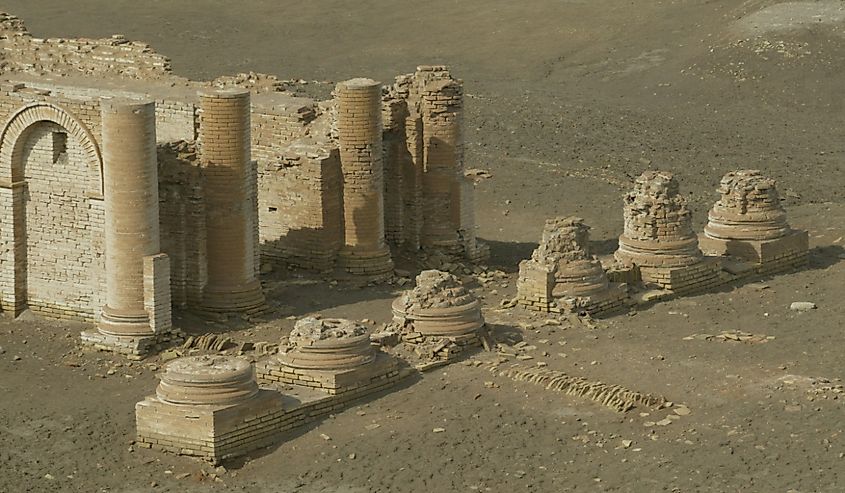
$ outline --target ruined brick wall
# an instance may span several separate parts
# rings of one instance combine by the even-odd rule
[[[387,239],[392,243],[413,250],[422,247],[439,250],[475,261],[481,261],[489,252],[486,247],[475,240],[474,184],[464,176],[463,107],[463,87],[461,81],[452,77],[445,66],[420,66],[414,74],[401,75],[383,92],[382,111],[385,127],[385,218]]]
[[[173,98],[156,98],[155,102],[156,106],[156,138],[158,143],[168,143],[182,141],[196,141],[198,126],[197,109],[195,102],[181,100]]]
[[[172,77],[170,70],[170,59],[157,53],[146,43],[128,41],[120,34],[104,39],[75,39],[53,38],[44,39],[32,37],[28,32],[20,19],[0,11],[0,46],[3,56],[0,67],[6,72],[23,72],[35,74],[89,75],[98,77],[111,76],[141,79],[146,78]]]
[[[16,312],[28,305],[32,309],[59,318],[94,318],[103,301],[104,283],[104,209],[101,186],[101,162],[97,153],[100,119],[98,102],[89,100],[55,96],[43,91],[31,90],[19,85],[3,84],[0,88],[0,121],[4,121],[3,138],[0,142],[0,211],[3,247],[0,256],[0,293],[3,309]]]
[[[25,208],[26,274],[26,289],[28,305],[33,311],[47,311],[58,310],[60,315],[67,311],[93,317],[101,302],[101,286],[97,274],[104,267],[92,268],[102,264],[103,210],[88,203],[89,179],[80,142],[68,137],[65,129],[53,123],[38,123],[29,133],[23,147],[23,163],[26,186]]]
[[[267,163],[259,170],[261,177],[259,188],[259,216],[262,250],[266,260],[274,263],[283,262],[301,267],[323,271],[331,269],[342,242],[342,216],[340,191],[342,180],[339,157],[336,151],[307,146],[291,146],[276,163]]]
[[[384,170],[385,237],[387,241],[410,251],[419,250],[423,211],[422,202],[423,198],[422,179],[423,167],[422,144],[423,133],[421,119],[414,106],[408,103],[411,76],[398,76],[396,83],[385,88],[382,102]]]
[[[170,257],[172,297],[173,304],[181,308],[198,305],[201,299],[202,289],[206,279],[205,230],[205,203],[203,193],[203,177],[196,158],[196,148],[192,142],[181,141],[158,146],[159,206],[160,242],[162,251]]]

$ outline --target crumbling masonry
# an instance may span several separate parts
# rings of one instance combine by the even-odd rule
[[[0,309],[16,315],[27,308],[52,317],[96,321],[98,330],[86,333],[86,342],[139,355],[168,339],[170,307],[207,311],[258,314],[267,306],[257,277],[262,261],[325,271],[342,268],[350,275],[373,279],[392,277],[391,247],[411,253],[434,249],[465,260],[482,260],[488,250],[475,239],[471,181],[464,176],[462,84],[443,67],[422,67],[386,86],[364,78],[339,83],[333,100],[319,101],[288,95],[274,77],[254,74],[199,84],[171,74],[168,60],[143,43],[129,42],[121,36],[96,40],[36,39],[16,17],[0,14],[0,188]]]
[[[519,266],[518,295],[519,303],[532,310],[561,313],[582,312],[592,315],[612,313],[623,308],[626,294],[623,284],[609,282],[601,263],[590,253],[589,229],[580,217],[547,219],[539,246],[533,253],[531,259],[522,261]]]
[[[718,190],[720,197],[709,214],[709,222],[700,236],[693,232],[690,212],[673,175],[663,171],[646,171],[636,179],[633,190],[624,197],[624,229],[614,256],[603,265],[589,253],[588,229],[580,218],[558,218],[547,221],[540,244],[530,259],[520,262],[517,298],[511,302],[536,311],[605,315],[642,301],[649,302],[673,296],[705,292],[722,285],[756,276],[779,273],[806,266],[809,246],[807,232],[791,229],[779,200],[775,182],[757,170],[740,170],[724,175]]]

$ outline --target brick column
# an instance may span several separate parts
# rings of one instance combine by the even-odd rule
[[[207,247],[207,282],[203,294],[203,308],[213,311],[227,312],[246,311],[263,305],[264,299],[260,283],[257,277],[256,258],[257,241],[255,237],[257,220],[256,183],[256,163],[250,160],[250,94],[248,90],[232,89],[228,90],[212,90],[200,93],[201,109],[199,132],[199,157],[205,180]]]
[[[144,302],[144,257],[159,253],[159,216],[155,121],[155,104],[151,102],[103,99],[101,104],[102,122],[102,142],[105,213],[106,304],[103,308],[99,329],[101,333],[122,336],[150,336],[154,333]]]
[[[451,78],[447,69],[441,66],[418,67],[417,75],[420,95],[420,107],[424,130],[424,171],[423,183],[425,204],[422,243],[423,247],[438,248],[457,253],[462,248],[459,235],[462,225],[462,188],[464,180],[463,115],[463,90],[461,82]],[[465,232],[474,236],[474,231]]]
[[[335,90],[338,101],[338,115],[337,120],[341,163],[343,178],[344,245],[340,253],[340,263],[349,273],[376,276],[391,275],[393,267],[390,252],[385,242],[384,225],[384,206],[381,105],[381,84],[372,80],[359,78],[340,83]]]

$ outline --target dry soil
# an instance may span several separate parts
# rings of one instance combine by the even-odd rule
[[[147,42],[172,58],[175,72],[198,79],[251,70],[307,82],[300,91],[324,95],[335,81],[362,75],[387,80],[420,64],[447,63],[467,85],[467,165],[492,173],[477,186],[479,235],[492,245],[492,265],[510,276],[482,289],[493,327],[536,346],[533,359],[573,374],[662,395],[692,411],[665,426],[655,425],[669,412],[639,409],[623,414],[459,364],[410,380],[402,389],[346,411],[289,436],[283,444],[217,470],[190,460],[137,450],[132,443],[134,403],[154,390],[157,359],[136,363],[80,350],[76,338],[81,327],[31,318],[0,322],[0,491],[140,492],[145,491],[355,492],[535,491],[694,492],[836,492],[845,490],[842,378],[845,268],[845,110],[842,93],[845,70],[845,2],[747,0],[429,0],[425,1],[151,0],[4,1],[2,8],[23,17],[35,36],[96,37],[118,33]],[[724,171],[759,167],[777,179],[794,226],[809,229],[813,248],[809,270],[683,299],[586,326],[575,322],[551,327],[518,311],[498,311],[499,300],[514,296],[516,263],[531,253],[547,216],[577,214],[587,219],[600,252],[611,252],[621,228],[621,196],[636,175],[649,167],[675,171],[701,227]],[[296,273],[275,274],[267,281],[292,317],[314,312],[387,323],[393,288],[345,289]],[[276,340],[294,321],[285,318],[231,332],[236,340]],[[756,344],[705,338],[731,329],[774,338]],[[792,301],[813,301],[819,308],[803,314],[788,310]],[[223,330],[226,326],[185,321],[194,330]]]

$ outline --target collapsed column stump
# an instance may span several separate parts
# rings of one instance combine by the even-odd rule
[[[624,310],[627,294],[624,283],[610,283],[600,262],[590,253],[589,238],[589,227],[584,224],[583,219],[575,217],[548,219],[545,224],[540,244],[530,259],[520,262],[517,299],[519,304],[531,310],[558,313],[585,313],[595,316]]]
[[[698,239],[692,228],[691,213],[684,198],[679,194],[679,184],[670,172],[649,170],[638,177],[633,190],[626,195],[624,201],[624,231],[619,240],[619,247],[614,256],[620,265],[635,272],[631,277],[656,285],[661,289],[683,294],[706,290],[721,284],[719,260],[704,257],[698,246]]]
[[[369,331],[361,324],[346,319],[320,319],[308,317],[297,322],[281,353],[258,365],[259,380],[268,383],[278,383],[318,390],[335,396],[356,394],[360,395],[382,389],[401,378],[397,360],[371,346]]]
[[[727,174],[722,178],[718,191],[721,196],[709,213],[707,226],[699,240],[702,249],[707,255],[728,256],[752,263],[760,273],[774,273],[805,266],[809,247],[808,232],[791,229],[788,223],[785,210],[781,206],[775,180],[764,176],[759,170],[738,170]]]
[[[161,381],[155,394],[136,404],[137,441],[140,446],[199,458],[217,463],[275,443],[278,439],[286,418],[281,393],[258,389],[253,365],[247,361],[236,357],[206,355],[181,358],[170,362],[160,375]]]
[[[482,315],[480,302],[460,282],[453,274],[435,270],[428,270],[420,273],[416,280],[416,286],[395,300],[392,305],[393,315],[393,324],[400,333],[402,342],[418,345],[429,345],[433,358],[449,360],[469,348],[481,346],[485,323]]]

